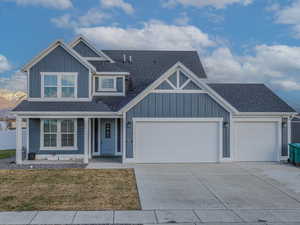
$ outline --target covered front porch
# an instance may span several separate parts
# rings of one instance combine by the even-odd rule
[[[123,121],[122,116],[97,116],[91,117],[69,116],[18,116],[16,120],[16,164],[41,162],[66,161],[89,163],[92,159],[93,162],[107,162],[122,163],[123,141]],[[27,120],[26,148],[23,147],[21,121],[25,119]]]

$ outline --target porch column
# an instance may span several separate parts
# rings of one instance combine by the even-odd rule
[[[22,118],[18,116],[16,118],[16,163],[18,164],[22,164]]]
[[[88,118],[84,118],[84,163],[88,164],[89,152],[89,120]]]

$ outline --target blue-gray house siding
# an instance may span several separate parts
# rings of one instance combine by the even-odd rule
[[[291,142],[294,143],[300,143],[300,119],[294,119],[293,121],[292,119],[291,128],[291,140],[292,138]]]
[[[78,72],[78,87],[77,94],[79,98],[89,98],[89,70],[76,59],[66,51],[66,50],[59,46],[41,60],[30,69],[29,90],[29,98],[41,98],[41,72]]]
[[[29,119],[29,134],[30,132],[29,139],[29,152],[33,152],[37,154],[73,154],[83,154],[84,152],[84,123],[83,119],[78,119],[77,122],[77,142],[78,150],[71,151],[69,150],[44,150],[40,150],[40,119]]]
[[[230,113],[227,111],[207,94],[193,93],[152,93],[147,96],[140,102],[128,111],[126,115],[126,124],[131,123],[132,125],[132,119],[135,117],[156,117],[160,118],[164,117],[168,118],[180,118],[189,117],[193,118],[202,117],[222,117],[224,120],[224,122],[230,122]],[[133,158],[133,126],[126,126],[126,158]],[[223,157],[230,157],[230,136],[229,125],[227,128],[223,128]],[[201,144],[199,142],[199,147]]]
[[[287,118],[283,118],[282,124],[287,124],[285,126],[282,125],[282,150],[281,155],[284,156],[288,156],[288,127],[287,125],[288,121]]]
[[[84,43],[81,40],[77,45],[72,48],[83,57],[99,57],[99,55],[97,54]]]

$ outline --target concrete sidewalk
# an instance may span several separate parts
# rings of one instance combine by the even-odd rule
[[[300,209],[273,210],[269,209],[259,210],[243,210],[229,209],[219,210],[211,209],[200,210],[194,209],[196,210],[152,210],[130,211],[39,211],[17,212],[0,212],[0,224],[83,224],[156,224],[179,223],[187,223],[194,224],[198,223],[205,224],[205,223],[212,224],[248,224],[300,224]]]

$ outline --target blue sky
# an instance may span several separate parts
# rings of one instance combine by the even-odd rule
[[[300,24],[300,0],[155,0],[28,0],[0,0],[0,26],[1,30],[0,61],[0,88],[14,91],[24,89],[25,85],[25,76],[18,70],[27,62],[56,39],[64,39],[67,43],[82,33],[100,49],[164,49],[197,50],[205,67],[209,79],[216,82],[264,82],[291,105],[300,110]]]

